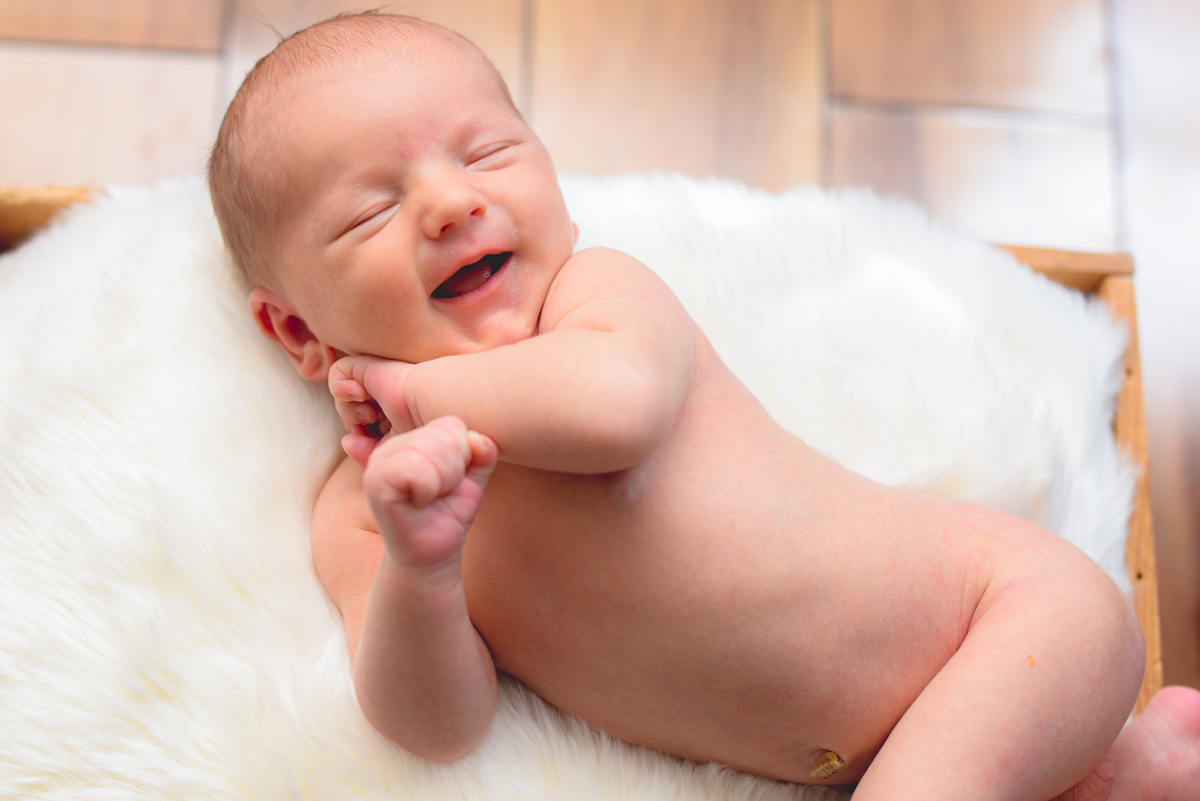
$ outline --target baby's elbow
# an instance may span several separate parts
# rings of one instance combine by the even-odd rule
[[[487,725],[468,727],[439,727],[397,726],[395,720],[385,715],[375,715],[364,706],[363,711],[368,721],[375,730],[386,739],[407,751],[423,758],[436,762],[447,763],[458,759],[470,752],[482,739],[487,730]]]
[[[603,421],[597,432],[601,440],[598,450],[608,454],[606,469],[611,470],[628,468],[643,461],[659,448],[675,425],[682,401],[681,395],[666,377],[651,369],[644,368],[627,370],[614,385],[597,418]]]
[[[431,761],[442,763],[452,762],[468,754],[478,744],[481,736],[468,741],[464,740],[456,742],[432,743],[425,743],[415,747],[406,749],[415,754]]]
[[[494,685],[489,703],[460,703],[466,699],[461,696],[447,706],[424,708],[410,697],[406,699],[398,697],[393,691],[373,692],[377,688],[362,679],[356,664],[355,677],[355,690],[360,709],[369,724],[383,737],[407,751],[432,761],[451,762],[469,753],[484,737],[490,726],[495,707]]]

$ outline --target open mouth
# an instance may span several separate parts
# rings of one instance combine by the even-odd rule
[[[511,252],[488,254],[476,262],[462,267],[433,291],[432,297],[442,299],[455,298],[470,292],[482,286],[497,273],[501,270],[511,256]]]

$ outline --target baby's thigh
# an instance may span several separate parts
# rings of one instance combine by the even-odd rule
[[[962,644],[904,714],[864,778],[855,799],[952,798],[1045,799],[1065,790],[1086,775],[1111,745],[1131,709],[1140,683],[1143,655],[1140,632],[1130,606],[1110,580],[1085,555],[1055,536],[1017,520],[1004,523],[990,540],[992,571]]]

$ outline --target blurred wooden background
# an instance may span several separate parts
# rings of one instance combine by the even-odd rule
[[[406,0],[385,6],[451,26],[479,44],[505,75],[523,112],[546,142],[560,170],[605,173],[656,168],[728,177],[773,190],[802,182],[863,185],[915,200],[934,213],[992,240],[1082,250],[1128,250],[1136,259],[1167,682],[1200,686],[1200,97],[1193,84],[1200,68],[1200,0],[709,0]],[[1,0],[0,5],[0,186],[150,181],[161,175],[201,169],[221,114],[246,70],[283,35],[338,12],[372,6],[340,0]]]

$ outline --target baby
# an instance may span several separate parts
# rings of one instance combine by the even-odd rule
[[[228,246],[250,283],[253,318],[307,380],[328,382],[347,430],[345,459],[324,486],[311,523],[317,573],[343,614],[360,708],[383,735],[417,754],[448,761],[468,752],[486,732],[496,703],[496,670],[508,671],[554,705],[628,742],[787,781],[858,785],[855,799],[1048,799],[1079,783],[1107,791],[1113,770],[1133,781],[1149,735],[1136,730],[1093,772],[1119,734],[1138,692],[1144,657],[1137,621],[1122,594],[1086,556],[1050,532],[996,511],[884,487],[847,471],[778,426],[724,365],[674,296],[648,268],[620,252],[598,249],[573,253],[575,234],[547,152],[518,114],[498,73],[480,52],[456,34],[410,18],[368,14],[330,20],[287,39],[249,75],[225,117],[209,170],[214,202]]]

